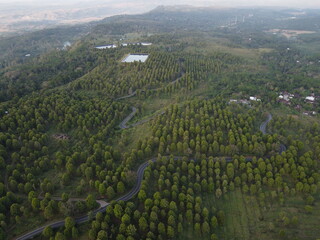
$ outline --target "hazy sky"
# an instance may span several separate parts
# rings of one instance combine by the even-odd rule
[[[145,3],[146,5],[151,7],[161,5],[172,5],[185,4],[199,6],[261,6],[282,6],[287,7],[310,8],[320,8],[320,0],[121,0],[122,3],[128,2],[132,3],[134,2]],[[0,0],[0,3],[11,3],[18,2],[26,4],[27,3],[34,3],[38,5],[44,5],[51,4],[55,1],[55,4],[73,4],[79,2],[85,2],[89,3],[93,0],[55,0],[56,1],[48,0]],[[96,2],[104,2],[116,3],[120,0],[94,0]]]

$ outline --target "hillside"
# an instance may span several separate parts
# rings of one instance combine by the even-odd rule
[[[116,16],[86,25],[45,30],[0,41],[4,53],[0,75],[0,239],[169,239],[316,239],[320,234],[318,226],[320,218],[320,171],[319,167],[320,149],[320,84],[319,26],[314,24],[320,16],[317,11],[273,8],[239,9],[196,8],[189,6],[161,6],[145,14]],[[65,38],[71,42],[70,46],[56,48]],[[24,56],[33,48],[34,54],[29,57]]]

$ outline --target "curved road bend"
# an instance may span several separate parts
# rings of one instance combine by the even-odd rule
[[[132,114],[131,112],[119,125],[121,129],[125,129],[130,127],[133,126],[133,127],[139,125],[148,121],[154,117],[155,116],[152,116],[146,119],[140,121],[131,125],[127,125],[127,124],[133,117],[136,114],[137,110],[134,106],[131,106],[132,110]],[[132,93],[131,94],[116,98],[115,100],[120,100],[132,97],[136,95],[137,94],[137,90],[136,90]],[[173,84],[181,79],[185,74],[185,72],[183,71],[181,71],[179,77],[173,81],[168,84],[169,85]],[[160,114],[160,115],[164,114],[164,112],[163,110]],[[161,89],[159,88],[155,89],[152,90],[154,90]]]
[[[272,120],[272,116],[269,112],[266,120],[266,121],[263,122],[260,126],[260,131],[264,134],[266,134],[266,130],[267,124]],[[284,144],[280,143],[280,148],[279,152],[280,154],[288,149],[286,147]]]
[[[141,187],[143,176],[145,170],[149,165],[150,161],[154,163],[157,159],[158,158],[153,158],[140,165],[137,171],[137,178],[136,182],[134,186],[129,192],[115,200],[116,201],[121,201],[119,200],[127,201],[134,197],[139,191]],[[16,240],[26,240],[34,237],[41,234],[46,227],[49,226],[54,229],[54,228],[58,228],[64,226],[65,222],[66,221],[62,220],[56,222],[45,225],[34,230],[22,236],[16,238]],[[93,212],[94,216],[99,212],[105,212],[106,208],[111,204],[104,201],[103,200],[104,204],[99,206],[100,207],[94,211]],[[75,218],[75,223],[80,224],[86,222],[90,219],[88,214],[85,215],[77,218]],[[180,159],[183,157],[174,157],[174,159]]]
[[[136,114],[137,110],[136,108],[132,106],[131,109],[132,107],[132,111],[119,125],[121,129],[124,129],[129,128],[129,126],[127,124],[134,116]]]
[[[134,91],[134,92],[128,95],[116,98],[115,100],[119,100],[129,98],[135,96],[137,93],[137,91]]]
[[[260,131],[264,134],[266,134],[266,130],[267,124],[272,120],[272,116],[269,112],[267,118],[264,122],[261,123],[260,127]]]
[[[134,197],[139,191],[141,187],[142,182],[145,169],[149,166],[150,162],[156,162],[157,158],[155,157],[140,165],[137,171],[137,179],[135,184],[131,190],[129,192],[115,200],[116,201],[127,201]],[[44,229],[48,226],[52,228],[58,228],[64,226],[65,222],[66,221],[63,220],[45,225],[34,230],[21,236],[16,238],[16,240],[25,240],[30,239],[42,233]],[[103,213],[110,204],[102,200],[99,202],[100,206],[99,208],[93,211],[94,216],[99,212]],[[80,224],[86,222],[90,219],[88,214],[85,215],[77,218],[75,218],[75,223]],[[263,122],[260,126],[260,130],[265,134],[266,130],[266,127],[268,123],[272,118],[271,114],[269,114],[267,120]],[[226,161],[229,162],[233,161],[233,157],[225,157]],[[174,156],[174,160],[178,160],[184,158],[181,156]],[[246,161],[252,161],[252,157],[246,157]],[[125,122],[124,126],[127,123]]]
[[[49,226],[54,229],[54,228],[58,228],[63,226],[65,225],[65,221],[64,220],[60,220],[60,221],[53,222],[38,228],[22,236],[16,238],[16,240],[25,240],[30,239],[36,236],[41,234],[45,228]],[[92,212],[95,216],[98,212],[103,212],[110,203],[108,203],[102,200],[97,200],[97,201],[100,205],[100,207]],[[85,222],[89,220],[89,216],[87,215],[76,218],[75,217],[75,222],[78,224]],[[78,200],[73,199],[76,201]]]
[[[147,118],[141,120],[135,123],[128,125],[127,124],[134,116],[137,112],[137,110],[136,108],[132,106],[132,111],[119,125],[120,128],[122,129],[126,129],[132,127],[134,127],[140,125],[149,121],[155,117],[159,115],[161,115],[165,113],[165,111],[162,111],[151,116]]]
[[[127,201],[134,197],[139,191],[140,190],[143,179],[145,169],[149,166],[150,162],[156,162],[157,158],[156,157],[147,161],[140,165],[137,171],[137,179],[135,184],[131,190],[129,192],[122,196],[116,199],[115,201]],[[54,229],[54,228],[58,228],[64,226],[66,221],[62,220],[56,222],[45,225],[34,230],[22,236],[16,238],[16,240],[25,240],[30,239],[36,236],[41,234],[46,227],[49,226]],[[101,204],[99,208],[93,211],[93,215],[95,216],[99,212],[103,213],[110,204],[104,201],[99,201],[98,199],[99,204]],[[89,216],[87,213],[86,215],[76,218],[75,219],[76,224],[80,224],[89,221]],[[233,161],[233,157],[225,157],[226,162],[230,162]],[[179,160],[183,158],[182,156],[174,156],[173,159],[175,160]],[[252,157],[246,157],[246,161],[250,162],[251,160],[252,162]]]
[[[140,125],[149,121],[159,115],[163,115],[165,112],[166,111],[162,111],[158,113],[155,113],[155,114],[151,116],[146,118],[134,123],[129,125],[128,127],[134,127]]]

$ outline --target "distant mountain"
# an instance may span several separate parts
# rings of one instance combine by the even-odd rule
[[[169,32],[174,33],[184,31],[199,31],[211,33],[220,28],[231,28],[235,27],[245,29],[257,28],[263,31],[276,28],[302,30],[319,31],[320,27],[320,16],[319,11],[311,10],[298,10],[290,8],[286,9],[278,8],[232,8],[206,7],[195,7],[187,5],[176,5],[172,6],[159,6],[145,13],[132,15],[124,14],[117,15],[105,18],[101,20],[83,24],[54,27],[13,37],[0,39],[0,69],[7,66],[29,60],[25,56],[29,54],[31,58],[40,54],[57,48],[62,49],[65,42],[69,42],[73,43],[85,36],[93,39],[108,35],[118,37],[124,34],[131,33],[149,33],[153,34]],[[121,1],[114,5],[100,5],[96,2],[91,3],[94,6],[82,5],[70,12],[66,8],[61,14],[57,14],[55,18],[61,18],[59,22],[68,21],[68,19],[77,19],[82,20],[91,15],[83,9],[90,7],[92,12],[96,12],[96,16],[109,15],[118,5],[117,13],[123,13],[131,5],[121,8]],[[46,23],[42,20],[37,21],[31,18],[25,25],[30,25],[29,30],[34,26],[41,28],[45,25],[54,25],[58,23],[52,15]],[[138,11],[140,4],[131,3],[133,7],[130,11]],[[24,28],[24,25],[18,22],[13,25],[19,28]],[[58,11],[60,7],[52,6],[52,12]],[[6,11],[0,8],[0,14]],[[17,6],[18,11],[22,9]]]

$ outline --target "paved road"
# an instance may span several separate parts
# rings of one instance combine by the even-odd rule
[[[134,106],[131,106],[132,110],[132,114],[131,112],[119,125],[120,128],[123,129],[136,126],[144,123],[150,120],[156,116],[159,114],[157,114],[155,115],[142,120],[133,124],[129,125],[126,124],[133,118],[133,116],[136,114],[137,110]],[[114,100],[119,100],[129,98],[135,96],[137,93],[137,91],[132,92],[134,93],[128,95],[117,98]],[[181,71],[178,78],[168,84],[168,86],[173,84],[181,79],[185,74],[185,72],[183,71]],[[160,115],[164,114],[165,111],[163,111],[159,113]],[[162,88],[160,87],[161,88],[153,89],[151,90],[157,90]]]
[[[147,118],[141,120],[137,122],[130,125],[128,126],[130,127],[134,127],[142,124],[149,121],[159,115],[161,115],[165,113],[165,111],[161,111],[161,112],[155,114]]]
[[[272,120],[272,116],[269,112],[267,118],[260,126],[260,131],[264,134],[266,134],[266,130],[267,124]],[[279,152],[280,154],[288,149],[286,147],[284,144],[280,143],[280,148]]]
[[[129,192],[114,201],[127,201],[133,198],[140,190],[144,174],[145,169],[148,167],[151,162],[156,162],[157,158],[153,158],[140,165],[137,171],[137,179],[135,184]],[[63,220],[45,225],[34,230],[19,237],[15,240],[25,240],[30,239],[42,233],[45,227],[49,226],[52,228],[58,228],[64,226],[65,222],[66,221]],[[110,203],[102,200],[98,200],[100,207],[93,212],[94,217],[98,212],[103,213],[110,204]],[[80,224],[89,221],[89,215],[87,214],[82,216],[75,219],[76,224]],[[260,125],[260,129],[265,135],[266,131],[266,127],[268,123],[272,118],[271,114],[269,114],[267,120]],[[234,158],[230,157],[223,157],[228,162],[232,162]],[[249,162],[252,161],[253,156],[247,156],[245,160]],[[173,159],[175,160],[179,160],[183,158],[182,156],[174,156]],[[75,201],[80,200],[81,199],[74,198],[70,198]],[[280,153],[285,150],[286,149],[280,149]],[[123,124],[126,125],[127,121]],[[130,114],[129,116],[125,119],[129,118]],[[58,200],[62,198],[57,198]],[[286,147],[283,145],[284,148]]]
[[[147,118],[141,120],[135,123],[128,125],[127,124],[134,116],[136,114],[137,110],[136,108],[132,106],[132,111],[119,125],[120,128],[122,129],[126,129],[128,128],[137,126],[149,121],[159,115],[161,115],[165,113],[165,111],[162,111],[151,116]]]
[[[151,162],[156,162],[157,158],[153,158],[149,160],[140,165],[137,171],[137,179],[135,184],[131,190],[129,192],[115,200],[116,201],[127,201],[133,198],[139,191],[140,190],[144,174],[145,169],[148,167]],[[41,234],[46,227],[49,226],[54,229],[54,228],[58,228],[64,226],[65,222],[64,220],[60,220],[60,221],[55,222],[45,225],[34,230],[26,234],[16,238],[16,240],[25,240],[30,239],[36,236]],[[100,203],[100,207],[94,211],[93,212],[94,217],[98,212],[99,212],[103,213],[110,204],[102,200],[100,200],[96,201]],[[76,218],[75,217],[75,221],[78,225],[79,224],[89,221],[89,215],[87,214],[80,217]],[[173,159],[175,160],[179,160],[183,158],[182,156],[174,156]],[[225,158],[227,162],[231,162],[233,159],[230,157],[225,157]],[[252,161],[252,157],[246,157],[247,162],[248,161]],[[75,198],[72,200],[81,200]],[[62,198],[56,198],[58,200]]]
[[[129,98],[135,96],[137,93],[137,91],[134,91],[134,92],[128,95],[117,98],[114,100],[119,100]]]
[[[264,134],[266,134],[266,130],[267,124],[272,120],[272,116],[269,112],[267,118],[264,122],[261,123],[260,127],[260,131]]]
[[[119,126],[120,126],[121,129],[125,129],[130,127],[126,124],[134,117],[135,113],[136,115],[137,110],[136,108],[132,106],[131,109],[132,107],[132,112],[121,122]]]
[[[60,221],[53,222],[38,228],[32,231],[21,236],[16,238],[16,240],[25,240],[30,239],[36,236],[41,234],[46,227],[49,226],[54,229],[57,228],[61,227],[65,225],[65,221],[63,220],[58,220]],[[97,209],[93,211],[94,216],[99,212],[104,212],[107,206],[111,205],[110,204],[103,200],[97,200],[97,201],[100,205],[101,206]],[[76,218],[75,217],[75,221],[78,225],[79,224],[83,223],[89,220],[89,217],[87,213],[86,215]],[[80,199],[76,200],[76,198],[71,198],[71,201],[75,201],[82,200],[84,199]],[[58,200],[60,199],[61,201],[61,198],[55,198]]]

